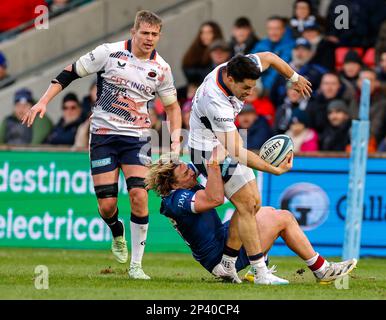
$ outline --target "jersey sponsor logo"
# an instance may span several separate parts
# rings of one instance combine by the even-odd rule
[[[112,76],[111,78],[112,82],[113,80],[116,84],[123,85],[132,89],[149,94],[152,94],[153,90],[151,87],[144,84],[138,83],[134,81],[131,81],[127,79],[121,78],[123,77]]]
[[[126,63],[122,63],[119,61],[117,61],[117,67],[121,69],[124,69],[126,65]]]
[[[228,118],[216,117],[214,116],[213,120],[219,122],[234,122],[234,119],[232,118]]]
[[[138,66],[132,63],[129,63],[127,66],[131,68],[137,69],[137,70],[141,71],[145,71],[146,69],[140,66]]]
[[[189,193],[187,192],[183,192],[180,196],[180,198],[178,200],[178,207],[183,208],[185,202],[189,195]]]

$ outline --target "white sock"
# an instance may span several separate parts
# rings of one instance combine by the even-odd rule
[[[131,263],[129,264],[137,264],[141,265],[145,247],[146,243],[148,227],[149,223],[143,224],[138,224],[131,221],[130,220],[131,240]]]
[[[238,257],[232,257],[225,254],[223,254],[221,262],[224,266],[224,267],[228,268],[235,267],[236,262],[237,258]]]
[[[257,260],[251,261],[250,262],[251,266],[254,271],[255,275],[258,275],[266,272],[268,269],[265,262],[264,256]]]
[[[317,260],[319,256],[318,252],[317,254],[316,252],[315,256],[307,260],[305,260],[305,264],[306,262],[307,266],[311,266],[311,265],[315,264],[315,263]]]

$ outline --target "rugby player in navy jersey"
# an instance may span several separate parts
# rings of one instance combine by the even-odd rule
[[[224,203],[224,186],[222,178],[222,166],[218,164],[222,162],[224,151],[218,152],[216,147],[213,151],[211,158],[207,164],[207,182],[205,188],[197,182],[197,172],[192,164],[187,164],[179,160],[178,155],[171,153],[163,155],[151,168],[145,180],[147,185],[162,197],[160,213],[170,219],[175,229],[181,236],[190,248],[194,258],[207,270],[217,276],[213,270],[222,258],[224,247],[230,231],[229,227],[230,223],[236,223],[239,218],[237,214],[232,215],[231,221],[222,223],[215,208]],[[329,262],[316,252],[303,232],[292,214],[286,210],[277,210],[271,207],[262,207],[255,216],[263,252],[267,255],[275,240],[280,236],[285,242],[288,247],[304,260],[318,281],[327,283],[344,276],[351,272],[356,265],[357,261],[353,259],[337,263]],[[275,267],[271,267],[263,279],[257,278],[254,272],[249,271],[244,278],[257,284],[268,285],[277,285],[288,284],[288,281],[274,275]],[[236,262],[236,270],[239,271],[251,265],[243,246],[238,254]],[[223,278],[221,279],[237,282],[235,277]]]
[[[160,18],[152,12],[143,10],[137,13],[130,40],[102,44],[67,67],[54,79],[48,89],[38,102],[23,117],[22,122],[31,127],[36,115],[44,116],[48,103],[74,80],[97,73],[97,100],[92,110],[90,133],[90,164],[100,216],[110,228],[113,236],[112,251],[117,261],[124,264],[129,259],[123,223],[118,218],[118,209],[117,204],[119,171],[122,170],[126,180],[131,206],[130,228],[131,232],[131,259],[129,271],[129,277],[136,279],[151,279],[142,269],[142,263],[148,228],[148,196],[143,179],[148,171],[147,164],[151,161],[150,152],[150,132],[151,124],[148,112],[148,103],[158,95],[164,106],[169,121],[172,139],[171,150],[178,152],[180,143],[181,113],[176,94],[172,73],[170,67],[155,49],[160,37],[162,22]]]

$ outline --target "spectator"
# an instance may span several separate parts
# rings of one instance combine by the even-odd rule
[[[285,134],[289,136],[292,140],[294,144],[294,153],[305,152],[318,151],[318,136],[314,129],[309,128],[308,116],[306,112],[299,109],[293,111],[290,122],[290,128]]]
[[[386,137],[384,137],[379,145],[378,150],[380,152],[386,152]]]
[[[341,78],[347,80],[354,89],[356,89],[358,77],[361,70],[363,66],[363,64],[362,60],[359,55],[355,50],[350,50],[345,54],[342,70],[340,74]]]
[[[97,83],[95,82],[93,82],[90,87],[89,90],[89,94],[83,98],[82,105],[82,118],[84,119],[88,118],[91,114],[92,112],[92,108],[94,105],[97,99]]]
[[[311,82],[313,90],[316,91],[319,87],[321,79],[323,75],[327,70],[321,66],[310,62],[312,58],[313,53],[311,49],[311,45],[306,39],[302,38],[297,38],[295,47],[292,51],[292,59],[290,65],[293,69],[306,78]],[[283,103],[286,93],[286,87],[287,79],[282,77],[278,77],[272,87],[271,93],[270,97],[272,102],[277,106]]]
[[[370,114],[369,116],[371,125],[370,126],[370,135],[374,137],[378,145],[384,136],[386,136],[386,97],[382,94],[380,86],[380,82],[377,80],[375,71],[371,69],[364,69],[360,72],[357,84],[358,88],[358,92],[357,99],[356,103],[352,105],[351,112],[351,116],[355,119],[357,119],[359,114],[359,109],[360,91],[362,87],[362,83],[364,79],[370,79]]]
[[[306,111],[309,115],[310,127],[314,129],[319,133],[323,132],[328,122],[327,113],[327,107],[330,101],[337,99],[343,99],[350,107],[348,108],[353,108],[355,104],[355,99],[351,96],[347,95],[348,90],[342,82],[337,74],[329,72],[323,75],[321,82],[320,88],[316,94],[309,102],[307,106]]]
[[[219,39],[223,39],[222,31],[219,25],[216,22],[210,21],[202,24],[197,35],[195,39],[185,54],[183,58],[182,65],[183,71],[188,82],[202,82],[205,77],[212,69],[208,48],[213,41]]]
[[[231,55],[231,50],[228,44],[223,40],[215,40],[208,48],[212,65],[212,68],[216,68],[215,67],[226,62],[230,59]]]
[[[378,64],[380,62],[382,53],[385,52],[386,52],[386,19],[382,24],[379,31],[375,46],[376,54],[376,63]]]
[[[291,26],[294,38],[299,38],[307,25],[312,24],[316,22],[316,18],[315,17],[312,13],[312,7],[310,1],[304,0],[297,0],[294,2],[293,11],[293,16],[290,20],[290,26]]]
[[[53,145],[74,145],[75,138],[76,134],[78,128],[82,122],[82,109],[79,102],[78,98],[75,94],[70,92],[64,96],[62,106],[62,116],[59,121],[54,127],[49,135],[45,141],[45,143]]]
[[[190,120],[190,116],[192,105],[193,98],[197,90],[199,85],[196,83],[191,83],[188,85],[187,94],[187,99],[184,103],[181,108],[182,114],[182,127],[185,129],[189,130],[190,128],[189,122]]]
[[[376,68],[377,76],[377,78],[380,82],[381,87],[384,93],[386,90],[386,51],[384,51],[380,56],[380,60],[379,64]]]
[[[320,150],[329,151],[345,151],[347,147],[350,143],[350,135],[351,121],[348,107],[345,101],[337,99],[331,101],[328,105],[327,109],[328,115],[328,124],[320,135],[319,140]]]
[[[91,119],[87,118],[84,122],[80,124],[76,132],[74,143],[73,147],[71,148],[74,150],[80,150],[88,148],[89,144],[89,140],[90,128]]]
[[[237,119],[238,125],[239,130],[244,129],[240,134],[243,140],[245,146],[250,150],[255,150],[259,149],[263,145],[265,141],[269,139],[272,135],[271,129],[265,117],[257,115],[254,107],[250,104],[246,104],[238,115]]]
[[[7,60],[4,54],[0,51],[0,89],[4,88],[14,83],[14,81],[10,79],[12,78],[7,74]]]
[[[32,127],[29,127],[22,125],[21,120],[25,112],[31,108],[34,103],[34,99],[30,90],[24,88],[17,91],[14,96],[14,109],[12,114],[4,119],[0,126],[0,144],[18,145],[41,144],[50,131],[52,124],[51,120],[46,116],[43,118],[37,117]]]
[[[287,86],[287,94],[283,104],[278,107],[276,113],[275,117],[275,121],[273,129],[275,134],[282,134],[289,130],[291,118],[292,118],[293,111],[298,109],[304,112],[307,106],[308,100],[303,98],[301,94],[297,91],[293,89],[289,86]]]
[[[293,39],[286,34],[286,27],[284,19],[280,17],[276,16],[271,16],[267,21],[266,26],[268,37],[263,39],[259,42],[256,45],[252,50],[253,53],[260,52],[269,51],[275,53],[285,61],[288,62],[290,61],[293,47],[294,47],[294,43]],[[272,68],[270,68],[262,74],[262,78],[263,86],[264,90],[269,91],[279,74]]]
[[[334,43],[326,39],[321,32],[321,27],[315,23],[305,25],[304,30],[301,36],[310,42],[313,55],[312,60],[311,58],[310,63],[317,64],[325,68],[330,71],[333,71],[335,68],[335,49],[336,47]]]
[[[239,17],[234,23],[232,31],[232,37],[230,42],[231,52],[231,56],[238,54],[243,54],[241,55],[249,54],[259,40],[254,31],[249,19],[245,17]]]
[[[265,117],[271,127],[272,127],[275,119],[275,114],[276,110],[273,104],[268,97],[263,94],[264,92],[262,86],[261,80],[258,78],[256,87],[252,88],[252,93],[245,99],[245,103],[253,105],[255,109],[257,115]]]

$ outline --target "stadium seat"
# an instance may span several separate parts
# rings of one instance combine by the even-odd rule
[[[353,50],[357,51],[362,58],[364,49],[360,47],[352,47],[354,48],[346,47],[337,47],[335,51],[335,66],[336,70],[340,71],[342,68],[344,60],[344,58],[346,54],[349,50]]]
[[[369,67],[371,68],[375,67],[375,48],[371,47],[373,48],[368,48],[362,58],[363,62]]]

